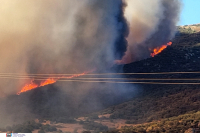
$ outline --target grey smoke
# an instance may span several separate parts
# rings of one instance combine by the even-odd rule
[[[174,31],[179,9],[178,0],[155,0],[151,1],[147,0],[113,0],[33,0],[35,1],[19,0],[15,1],[11,0],[2,0],[0,7],[0,32],[0,73],[19,73],[23,74],[38,73],[80,73],[91,70],[95,68],[99,72],[106,72],[113,65],[115,60],[119,60],[124,56],[123,60],[125,63],[144,58],[148,56],[149,52],[145,54],[140,51],[146,51],[151,47],[158,46],[163,43],[163,44],[173,37]],[[1,123],[12,123],[12,119],[16,119],[19,121],[26,118],[33,117],[38,114],[46,114],[43,108],[40,108],[41,112],[33,112],[37,107],[35,99],[40,97],[39,101],[41,101],[50,109],[48,115],[54,115],[58,110],[71,115],[82,112],[88,112],[101,109],[112,104],[122,102],[136,93],[135,89],[131,86],[115,84],[89,83],[74,83],[58,82],[51,88],[42,87],[44,93],[43,97],[37,90],[34,94],[22,94],[14,100],[8,99],[12,102],[3,101],[0,106],[2,111],[0,115]],[[30,82],[31,78],[27,80],[7,79],[0,79],[0,92],[1,96],[6,96],[16,94],[25,84]],[[60,93],[54,95],[50,94],[53,89]],[[16,111],[20,112],[16,115],[12,115]],[[59,103],[59,108],[55,105]],[[156,42],[155,39],[161,40]]]
[[[16,1],[10,0],[5,0],[0,10],[1,16],[0,28],[1,32],[0,37],[0,44],[1,48],[0,53],[0,72],[3,73],[37,74],[61,73],[81,73],[95,69],[97,74],[99,72],[104,72],[111,67],[116,59],[121,59],[125,52],[127,47],[127,42],[126,38],[129,32],[126,20],[124,16],[125,3],[120,0],[62,0],[37,0],[33,1],[21,0]],[[67,115],[79,113],[79,109],[83,111],[97,110],[108,104],[112,104],[117,101],[117,98],[122,101],[127,95],[120,91],[118,87],[122,87],[115,84],[73,83],[66,82],[60,83],[59,82],[48,88],[42,88],[41,94],[36,91],[32,96],[32,93],[22,94],[13,100],[12,97],[2,102],[0,106],[3,110],[0,117],[2,124],[6,124],[11,123],[14,118],[17,122],[35,116],[40,116],[44,114],[52,116],[57,112],[62,112]],[[11,79],[0,79],[0,93],[6,96],[16,94],[23,86],[31,81],[31,78],[27,80]],[[52,96],[51,92],[57,91],[57,95]],[[124,97],[120,96],[123,93]],[[80,107],[81,104],[85,107]],[[14,114],[16,110],[18,113]]]
[[[104,70],[112,65],[115,59],[119,59],[123,56],[127,46],[126,36],[128,36],[128,29],[126,21],[123,15],[124,3],[120,0],[82,0],[84,1],[76,0],[73,1],[69,0],[57,0],[59,1],[52,0],[48,1],[44,0],[38,0],[31,2],[24,0],[15,1],[9,0],[5,0],[0,10],[1,16],[0,28],[1,32],[0,47],[1,45],[0,57],[0,73],[21,73],[25,74],[34,73],[80,73],[91,70],[95,68],[98,70]],[[15,93],[20,90],[22,86],[31,80],[16,80],[4,79],[0,81],[1,93],[6,95]]]
[[[125,12],[125,16],[126,16],[130,24],[130,34],[128,38],[128,49],[125,56],[123,58],[121,62],[122,63],[131,63],[131,62],[143,59],[150,57],[150,53],[149,49],[153,49],[162,45],[164,45],[170,41],[174,37],[176,29],[176,26],[179,20],[179,16],[181,5],[180,1],[178,0],[141,0],[143,1],[137,0],[126,0],[127,4],[127,8]]]

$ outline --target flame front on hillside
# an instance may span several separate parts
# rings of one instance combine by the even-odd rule
[[[162,47],[158,47],[154,49],[153,48],[153,53],[151,53],[151,57],[153,57],[158,54],[162,52],[163,50],[167,48],[167,46],[171,46],[172,44],[172,42],[169,42],[165,45],[160,46]]]
[[[34,78],[33,81],[32,79],[30,83],[25,85],[21,90],[21,91],[16,94],[19,95],[24,92],[26,92],[33,89],[44,86],[55,83],[60,79],[62,78],[63,79],[68,79],[77,77],[85,75],[85,74],[89,72],[84,72],[84,73],[72,75],[73,76],[67,76],[69,77],[63,76],[55,78],[51,78],[51,77],[46,79],[46,80],[40,82],[40,84],[38,84],[34,83]]]

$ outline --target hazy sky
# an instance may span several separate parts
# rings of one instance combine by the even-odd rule
[[[182,8],[181,18],[179,24],[180,25],[184,25],[195,24],[200,23],[200,0],[182,0],[183,5]]]

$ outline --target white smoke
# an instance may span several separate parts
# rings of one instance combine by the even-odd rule
[[[128,41],[128,49],[122,61],[126,63],[143,58],[149,54],[148,47],[155,47],[170,40],[173,36],[178,15],[179,9],[178,0],[126,0],[127,7],[123,4],[124,0],[38,0],[31,1],[25,0],[0,0],[1,4],[0,9],[0,70],[1,76],[6,73],[10,73],[28,74],[32,73],[36,74],[41,73],[81,73],[95,68],[105,72],[108,68],[114,64],[114,60],[121,59],[125,52],[127,47],[127,43],[126,38]],[[113,84],[97,84],[61,83],[57,83],[56,86],[67,94],[67,97],[71,100],[70,105],[64,105],[66,100],[64,97],[62,101],[58,100],[63,97],[61,93],[51,97],[55,99],[48,98],[48,93],[43,97],[47,97],[47,105],[53,114],[58,107],[51,102],[58,101],[63,108],[63,111],[68,110],[78,110],[77,108],[92,110],[94,107],[95,111],[103,106],[103,103],[112,102],[110,104],[122,101],[132,95],[127,96],[130,91],[135,93],[134,88],[128,86]],[[32,102],[27,97],[25,101],[20,99],[21,95],[17,98],[8,103],[1,104],[0,108],[4,108],[0,115],[1,120],[5,120],[19,119],[19,122],[25,116],[29,118],[32,114],[30,108],[25,105],[30,104],[39,103],[34,101],[39,97],[37,96],[33,97]],[[25,84],[30,82],[31,78],[27,80],[15,79],[8,78],[4,79],[0,78],[0,96],[7,95],[16,94]],[[19,114],[10,116],[8,112],[12,112],[13,108],[18,109]],[[84,105],[86,99],[90,103]],[[99,98],[100,93],[103,99]],[[147,50],[147,54],[143,51]],[[3,125],[7,122],[2,122]],[[80,107],[82,105],[85,107]]]
[[[103,69],[110,64],[112,64],[115,59],[115,45],[117,40],[121,35],[123,27],[123,21],[117,20],[118,16],[123,15],[123,5],[121,0],[108,0],[110,1],[102,0],[82,0],[84,1],[76,0],[73,1],[69,0],[36,0],[32,1],[22,0],[1,0],[0,15],[1,13],[0,22],[0,29],[1,33],[0,36],[0,73],[18,73],[22,74],[37,73],[80,73],[96,68]],[[10,94],[18,92],[24,84],[30,82],[30,80],[18,80],[4,79],[0,81],[1,94]]]
[[[180,1],[178,0],[150,0],[152,1],[146,0],[126,0],[127,4],[127,7],[125,11],[125,16],[127,19],[129,23],[130,27],[130,33],[127,40],[128,40],[128,49],[126,53],[126,54],[121,61],[121,63],[130,63],[134,61],[139,60],[146,58],[150,56],[149,49],[149,48],[153,49],[154,48],[165,44],[171,40],[174,36],[176,30],[176,26],[179,20],[180,6],[181,8]]]

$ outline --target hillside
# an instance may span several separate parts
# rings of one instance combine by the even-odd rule
[[[125,126],[120,129],[117,129],[108,131],[108,132],[127,133],[200,133],[200,111],[196,112],[193,112],[182,115],[176,116],[178,117],[173,117],[165,119],[163,119],[160,121],[156,121],[148,123],[136,125],[134,126]]]
[[[178,26],[178,28],[179,32],[184,33],[195,33],[200,32],[200,24],[192,24],[194,25],[190,25]]]
[[[177,116],[193,111],[200,111],[200,85],[186,85],[188,84],[180,85],[156,85],[140,84],[139,87],[144,90],[138,94],[138,96],[127,102],[114,106],[110,107],[99,114],[110,114],[110,119],[126,119],[126,124],[138,124],[145,123],[172,117]],[[173,41],[173,45],[164,50],[163,52],[155,56],[154,58],[150,58],[140,61],[125,65],[124,70],[125,73],[133,73],[166,72],[187,72],[200,71],[200,33],[180,33],[176,35]],[[195,73],[187,74],[176,74],[154,75],[129,75],[126,77],[133,78],[170,78],[168,79],[177,78],[199,78],[200,75]],[[153,82],[169,82],[174,83],[171,80],[167,81],[156,80]],[[184,83],[191,82],[199,82],[199,80],[190,81],[185,79]],[[184,82],[182,81],[174,81],[177,82]]]
[[[134,84],[136,88],[137,94],[131,95],[128,93],[124,93],[124,95],[114,99],[107,91],[102,92],[100,89],[94,88],[97,94],[90,90],[80,101],[85,102],[77,105],[73,94],[61,92],[57,86],[53,84],[48,86],[33,90],[29,92],[21,94],[20,96],[14,95],[8,97],[0,103],[6,105],[5,111],[13,115],[16,111],[18,112],[13,117],[16,123],[25,117],[27,121],[21,124],[6,127],[1,127],[0,131],[4,132],[8,131],[23,132],[189,132],[190,129],[195,132],[199,132],[200,93],[200,85],[178,84],[180,85],[144,84]],[[170,72],[200,72],[200,32],[197,31],[198,25],[195,27],[189,26],[179,27],[179,31],[174,39],[172,40],[173,44],[165,49],[164,51],[154,57],[124,65],[123,70],[124,73],[147,73]],[[127,75],[127,78],[145,78],[158,79],[162,78],[169,79],[164,81],[160,80],[153,80],[153,82],[180,83],[199,82],[200,73],[189,73],[187,74],[177,73],[171,74],[143,75]],[[102,103],[100,108],[93,107],[92,98]],[[171,79],[180,79],[183,78],[195,78],[198,80],[176,80],[172,81]],[[24,108],[27,108],[33,115],[24,112]],[[71,83],[75,87],[82,83]],[[191,31],[187,28],[195,28],[195,31]],[[114,68],[120,70],[122,66]],[[20,102],[20,108],[18,104],[14,102]],[[6,100],[15,100],[10,102]],[[149,80],[142,80],[147,82]]]
[[[125,102],[121,104],[110,107],[100,112],[92,114],[94,115],[105,116],[103,120],[95,120],[102,123],[107,123],[107,125],[115,125],[110,127],[114,129],[107,131],[110,132],[168,132],[200,132],[199,128],[200,94],[200,85],[191,85],[187,84],[171,85],[173,84],[166,85],[162,85],[140,84],[136,86],[143,90],[137,94],[134,98],[129,101]],[[200,33],[181,33],[180,31],[172,41],[174,43],[166,49],[161,53],[152,58],[147,59],[127,64],[123,68],[124,73],[146,73],[169,72],[200,72]],[[151,79],[160,78],[170,79],[193,78],[200,78],[200,74],[196,73],[180,74],[182,73],[173,74],[151,75],[127,75],[128,78],[153,78]],[[156,80],[153,82],[169,82],[173,83],[175,82],[180,83],[199,82],[199,80],[192,80],[194,81],[185,80],[184,82],[180,80],[172,81],[170,80],[166,81]],[[119,126],[116,126],[117,122]]]
[[[195,71],[199,71],[200,55],[200,33],[188,34],[184,34],[184,33],[176,36],[173,42],[172,46],[167,47],[162,53],[155,56],[155,57],[128,64],[124,66],[124,72],[127,73],[131,73],[135,72],[139,73],[146,72],[166,72]]]

